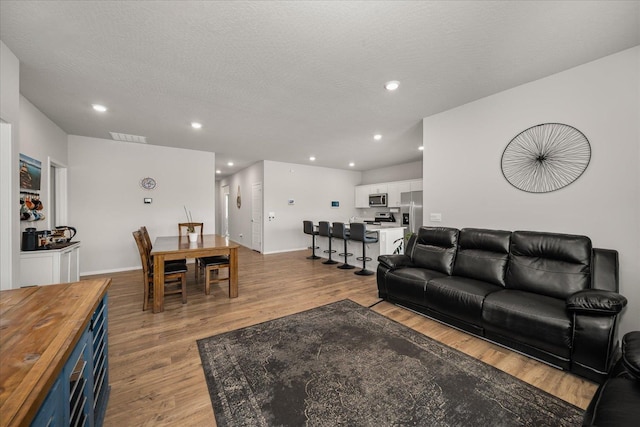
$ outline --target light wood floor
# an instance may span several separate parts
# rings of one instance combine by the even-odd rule
[[[105,419],[105,426],[179,425],[184,426],[216,425],[195,340],[349,298],[365,307],[378,302],[375,276],[366,277],[356,276],[352,272],[305,259],[308,253],[304,251],[263,255],[241,247],[239,254],[239,298],[228,299],[227,283],[213,284],[211,295],[204,295],[203,285],[195,283],[192,264],[190,264],[187,305],[181,304],[179,295],[168,296],[165,302],[165,312],[153,315],[151,311],[142,312],[142,271],[125,272],[91,277],[112,277],[112,285],[109,291],[109,345],[111,393]],[[383,301],[372,309],[424,334],[492,365],[581,408],[586,408],[596,389],[595,384],[461,332]]]

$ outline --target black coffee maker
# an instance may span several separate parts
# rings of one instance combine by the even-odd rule
[[[37,249],[38,245],[38,236],[35,228],[29,227],[31,228],[26,228],[22,235],[21,251],[32,251]]]

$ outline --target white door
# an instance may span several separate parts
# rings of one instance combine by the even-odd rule
[[[252,236],[252,249],[259,252],[262,252],[262,216],[263,206],[262,183],[254,183],[252,186]]]
[[[224,199],[223,208],[224,212],[223,213],[223,222],[222,227],[223,235],[228,237],[229,235],[229,185],[227,185],[222,187],[222,191]]]

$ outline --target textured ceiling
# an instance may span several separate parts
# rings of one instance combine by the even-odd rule
[[[317,158],[315,165],[348,169],[348,161],[355,161],[355,170],[367,170],[421,159],[422,118],[640,44],[640,1],[531,1],[527,2],[487,1],[386,1],[366,2],[344,1],[228,1],[0,1],[0,38],[21,60],[21,93],[68,134],[110,139],[109,131],[147,136],[148,143],[216,152],[216,164],[226,175],[261,159],[308,164],[310,154]],[[383,90],[387,80],[400,80],[401,88],[393,93]],[[91,111],[91,103],[103,103],[110,111],[101,115]],[[197,131],[189,127],[191,121],[201,121],[204,127]],[[384,135],[381,141],[372,141],[375,133]],[[228,159],[236,162],[233,168],[225,166]]]

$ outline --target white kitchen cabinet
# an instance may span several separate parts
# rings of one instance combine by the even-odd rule
[[[79,281],[79,264],[80,242],[75,242],[66,248],[56,249],[29,251],[22,251],[20,257],[20,286],[44,285],[55,284]]]
[[[398,227],[394,228],[382,229],[379,232],[379,255],[384,255],[393,254],[396,250],[401,251],[398,253],[403,254],[404,252],[403,243],[404,237],[404,233],[406,228],[402,227]]]
[[[375,184],[361,185],[355,187],[355,208],[369,208],[369,195],[374,194],[387,193],[387,207],[400,207],[401,201],[401,194],[404,193],[414,191],[423,191],[423,183],[422,179],[417,179],[415,180],[398,181],[390,182],[386,182]]]
[[[387,198],[388,207],[400,207],[401,201],[401,193],[411,192],[411,181],[399,181],[397,182],[392,182],[388,183],[388,200]]]
[[[369,203],[370,185],[361,185],[355,187],[355,208],[369,208]]]
[[[388,183],[380,183],[376,184],[370,184],[369,187],[370,194],[380,194],[387,193],[388,191]]]

